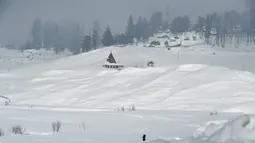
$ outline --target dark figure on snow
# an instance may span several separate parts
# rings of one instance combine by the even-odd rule
[[[147,135],[143,134],[142,139],[145,143],[146,140],[146,136]]]

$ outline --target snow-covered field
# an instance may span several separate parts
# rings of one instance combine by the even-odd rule
[[[42,62],[38,64],[28,64],[7,72],[0,72],[0,95],[7,97],[12,101],[10,106],[0,108],[0,126],[5,132],[5,136],[0,138],[0,142],[10,143],[21,142],[28,143],[37,142],[54,143],[58,142],[69,143],[83,142],[114,143],[135,143],[142,142],[142,135],[147,134],[148,142],[163,142],[167,140],[173,140],[181,142],[223,142],[229,140],[253,140],[254,121],[253,116],[236,117],[244,113],[253,114],[255,106],[255,67],[254,63],[255,53],[246,51],[238,52],[209,47],[200,41],[184,41],[184,47],[174,48],[169,51],[164,48],[148,48],[140,46],[112,47],[97,50],[84,54]],[[103,69],[102,65],[111,51],[117,61],[127,67],[122,70]],[[14,136],[8,131],[17,124],[26,129],[26,136]],[[51,123],[57,120],[64,125],[60,133],[53,133]],[[147,61],[155,61],[155,67],[146,67]],[[127,111],[132,105],[136,107],[136,111]],[[237,118],[231,122],[225,122]],[[125,108],[124,112],[119,109]]]
[[[5,71],[9,71],[14,69],[18,67],[21,67],[28,64],[38,63],[56,59],[60,58],[65,57],[72,54],[70,52],[66,50],[61,52],[58,54],[55,53],[54,50],[47,50],[43,49],[37,50],[33,49],[25,50],[22,52],[20,50],[12,49],[8,49],[3,47],[1,48],[0,49],[0,72]]]

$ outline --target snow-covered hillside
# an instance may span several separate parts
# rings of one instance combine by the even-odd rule
[[[169,50],[162,48],[151,48],[140,46],[110,47],[89,52],[84,54],[43,62],[39,64],[29,64],[17,69],[0,73],[0,94],[11,99],[11,106],[0,108],[0,123],[0,127],[7,131],[11,127],[18,124],[27,129],[27,136],[12,136],[8,134],[2,138],[5,142],[14,142],[18,140],[24,142],[78,142],[103,142],[120,143],[141,142],[141,137],[144,133],[148,135],[148,141],[155,140],[155,142],[169,142],[165,140],[179,139],[183,142],[193,142],[189,139],[194,131],[197,135],[194,140],[201,142],[200,137],[206,134],[209,139],[215,139],[220,142],[223,137],[232,137],[240,133],[227,131],[233,129],[238,130],[241,124],[247,122],[245,117],[236,123],[226,125],[226,120],[233,119],[243,113],[254,113],[255,101],[255,67],[253,63],[255,56],[253,52],[237,52],[214,49],[204,44],[200,41],[183,41],[184,47],[173,48]],[[112,52],[117,62],[126,66],[123,70],[106,69],[101,68],[110,52]],[[63,130],[59,133],[52,133],[51,123],[59,119],[63,124]],[[202,133],[195,132],[201,125],[218,119],[221,124],[217,126],[203,128]],[[148,61],[155,61],[155,67],[146,67]],[[132,106],[136,106],[136,112],[126,111]],[[118,112],[120,108],[124,108],[125,112]],[[86,129],[80,126],[84,121]],[[253,117],[249,123],[253,124]],[[246,136],[239,136],[238,140]],[[239,134],[247,132],[246,129]]]
[[[9,49],[2,47],[4,48],[0,48],[0,71],[12,70],[18,67],[20,67],[24,65],[32,63],[36,63],[46,61],[55,59],[68,56],[68,55],[72,55],[71,54],[69,51],[63,51],[57,54],[52,50],[47,50],[43,49],[37,50],[33,49],[25,50],[22,52],[19,50],[13,49]]]

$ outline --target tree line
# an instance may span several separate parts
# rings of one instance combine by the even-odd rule
[[[192,30],[196,31],[200,33],[200,37],[205,39],[208,44],[216,44],[219,46],[225,47],[226,41],[232,41],[235,36],[236,46],[245,41],[248,44],[255,43],[255,1],[251,0],[247,0],[249,3],[249,10],[242,13],[233,10],[222,13],[218,13],[216,12],[208,14],[205,16],[199,16],[197,22],[194,24],[191,23],[189,16],[176,16],[170,23],[168,17],[164,18],[164,14],[159,11],[155,12],[148,18],[140,16],[135,19],[131,14],[127,19],[127,24],[125,29],[123,32],[115,33],[112,32],[110,25],[106,26],[102,34],[99,21],[95,21],[93,24],[93,29],[89,32],[85,34],[84,31],[84,27],[78,23],[58,24],[51,21],[42,22],[40,19],[36,19],[33,24],[31,31],[32,41],[29,41],[20,48],[25,49],[34,48],[38,49],[43,48],[49,49],[53,48],[57,52],[67,49],[75,54],[86,52],[106,46],[117,45],[125,45],[134,43],[135,41],[146,42],[151,36],[159,31],[169,30],[174,34],[181,33]]]
[[[173,23],[168,23],[169,19],[163,19],[163,12],[157,11],[152,14],[148,19],[144,17],[140,16],[136,19],[131,15],[128,17],[126,26],[125,31],[113,34],[110,25],[105,28],[103,33],[101,33],[99,21],[94,21],[92,31],[84,35],[84,27],[77,23],[61,24],[61,25],[51,21],[44,22],[39,18],[34,21],[31,30],[31,34],[32,40],[28,41],[20,47],[22,50],[27,49],[39,49],[43,48],[48,49],[54,49],[56,53],[65,49],[68,49],[72,52],[76,54],[93,50],[99,48],[103,46],[109,46],[117,44],[122,45],[126,45],[135,42],[133,41],[145,42],[155,33],[156,33],[160,30],[164,30],[171,29],[175,33],[184,32],[189,30],[191,24],[188,16],[181,17],[177,17],[171,22]]]
[[[247,0],[248,8],[249,9],[241,13],[234,10],[223,12],[225,13],[218,13],[216,12],[208,14],[205,16],[199,16],[197,22],[193,27],[193,30],[199,32],[201,37],[203,37],[208,44],[216,45],[220,47],[226,47],[226,44],[233,44],[236,48],[240,46],[240,44],[244,44],[248,45],[253,44],[255,43],[255,1],[253,0]]]

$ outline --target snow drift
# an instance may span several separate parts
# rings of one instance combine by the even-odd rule
[[[195,133],[193,137],[192,142],[196,142],[223,143],[238,143],[255,142],[255,116],[247,115],[243,115],[227,122],[223,121],[219,122],[213,122],[209,123],[204,127],[204,131],[200,133],[199,130]]]
[[[255,116],[251,115],[242,115],[232,120],[226,121],[212,121],[208,122],[205,126],[199,128],[193,135],[193,137],[180,140],[170,140],[158,139],[148,142],[151,143],[254,143],[255,141]]]

